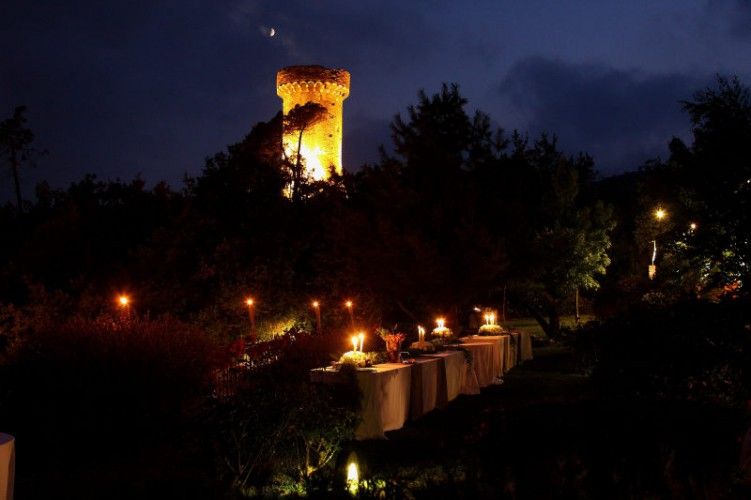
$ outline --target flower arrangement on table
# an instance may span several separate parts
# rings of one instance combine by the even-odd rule
[[[437,327],[433,329],[432,334],[435,337],[434,342],[439,345],[450,343],[455,340],[453,331],[449,328],[445,326],[445,318],[438,318],[436,321]]]
[[[495,336],[504,334],[506,331],[502,326],[496,323],[496,312],[489,312],[484,315],[485,323],[480,327],[478,331],[478,335],[483,336]]]
[[[344,365],[353,365],[357,367],[363,367],[368,366],[368,354],[360,351],[348,351],[343,353],[339,360],[340,363]]]
[[[362,332],[357,335],[352,336],[351,341],[353,346],[353,350],[343,353],[339,360],[339,364],[344,365],[351,365],[360,368],[368,367],[382,362],[382,358],[381,353],[375,352],[364,352],[363,347],[365,334]]]
[[[385,342],[387,355],[390,362],[395,363],[399,361],[399,355],[401,344],[407,336],[403,333],[383,328],[379,328],[375,331],[379,336]]]

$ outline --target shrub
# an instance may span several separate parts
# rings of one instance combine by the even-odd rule
[[[212,429],[220,472],[235,492],[246,495],[263,494],[274,496],[304,493],[317,474],[326,473],[324,469],[331,468],[344,442],[353,438],[360,402],[354,371],[343,373],[342,384],[322,385],[309,383],[309,369],[327,364],[339,340],[330,335],[314,336],[297,333],[288,335],[292,340],[279,355],[273,364],[257,363],[258,368],[246,370],[232,397],[215,400],[208,411],[208,428]]]
[[[168,317],[152,320],[98,318],[93,320],[77,317],[61,324],[50,324],[30,334],[21,347],[13,352],[2,369],[2,384],[7,390],[0,410],[9,430],[44,445],[46,450],[57,444],[61,449],[70,448],[69,437],[74,436],[79,449],[113,450],[123,444],[132,445],[178,429],[201,403],[210,390],[211,376],[220,359],[216,348],[199,329]]]
[[[604,322],[587,325],[579,334],[578,345],[580,353],[594,362],[593,376],[603,389],[614,393],[691,401],[740,407],[751,394],[749,380],[751,365],[751,336],[748,330],[748,303],[732,300],[720,303],[693,300],[669,305],[640,304],[623,315]]]

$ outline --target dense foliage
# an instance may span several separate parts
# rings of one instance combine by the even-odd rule
[[[98,461],[117,461],[112,451],[126,445],[155,457],[173,457],[173,480],[201,469],[204,495],[269,495],[341,492],[341,455],[357,424],[357,388],[351,373],[331,388],[310,385],[307,370],[338,358],[353,326],[412,325],[443,314],[458,335],[475,305],[509,301],[516,314],[534,316],[550,339],[561,339],[561,315],[571,312],[574,298],[593,299],[602,322],[576,331],[574,340],[604,391],[630,398],[670,399],[737,409],[748,397],[748,300],[751,107],[748,90],[735,79],[720,79],[717,86],[700,92],[683,105],[695,127],[692,145],[673,139],[668,161],[652,161],[638,172],[598,180],[592,157],[562,154],[553,135],[532,138],[494,128],[482,111],[470,116],[457,87],[445,85],[434,96],[421,92],[416,103],[391,123],[393,146],[379,162],[321,183],[304,179],[300,154],[287,159],[281,150],[282,129],[295,130],[299,140],[321,111],[307,106],[256,125],[242,141],[207,159],[201,172],[178,191],[162,183],[149,187],[140,179],[104,182],[89,174],[62,191],[40,183],[33,201],[19,199],[0,208],[0,414],[5,426],[50,462],[39,466],[48,473],[65,464],[69,434],[76,435],[77,453],[65,470],[83,474]],[[20,109],[0,126],[0,143],[14,173],[31,156],[33,138]],[[260,344],[245,345],[250,323],[244,299],[252,294]],[[653,243],[658,246],[656,278],[650,281],[646,274]],[[132,300],[127,309],[116,312],[115,295],[128,292]],[[316,320],[311,300],[319,300],[322,330],[311,336]],[[372,494],[398,486],[381,477]],[[169,476],[156,459],[148,465],[156,475]],[[662,221],[652,216],[658,205],[670,214]],[[352,313],[341,305],[348,298],[356,304]],[[134,483],[132,497],[144,494]]]

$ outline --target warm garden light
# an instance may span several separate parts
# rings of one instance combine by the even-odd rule
[[[311,304],[315,312],[316,322],[316,331],[319,335],[321,332],[321,314],[320,305],[319,301],[315,300],[311,303]]]
[[[665,209],[661,208],[657,208],[654,212],[654,216],[658,221],[663,219],[667,217],[667,212]]]
[[[691,224],[690,222],[689,228],[691,231],[695,231],[697,229],[698,225],[696,223],[692,222]]]
[[[247,305],[250,319],[251,327],[251,341],[255,343],[256,337],[256,325],[255,316],[254,299],[251,297],[246,297],[245,304]]]
[[[353,461],[348,464],[347,469],[347,488],[349,492],[353,495],[357,494],[359,483],[359,472],[358,467],[356,462]]]
[[[124,308],[129,306],[130,302],[130,298],[126,295],[119,295],[117,301],[119,305],[119,306]]]
[[[353,329],[354,327],[354,322],[353,307],[353,303],[350,299],[345,302],[346,309],[347,308],[350,320],[350,325]]]

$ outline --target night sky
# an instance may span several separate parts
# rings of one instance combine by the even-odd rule
[[[418,89],[435,92],[442,82],[457,82],[471,106],[489,113],[497,125],[536,134],[544,129],[556,133],[565,152],[591,152],[603,176],[636,168],[646,159],[665,154],[667,141],[674,135],[688,137],[689,125],[677,102],[712,82],[715,73],[736,74],[747,84],[751,83],[751,0],[601,1],[372,1],[368,0],[222,1],[2,1],[0,7],[0,119],[9,117],[15,105],[27,104],[30,127],[37,133],[36,147],[50,150],[22,179],[29,193],[34,182],[45,177],[59,188],[91,171],[104,179],[129,179],[140,173],[149,183],[162,179],[179,188],[184,173],[199,174],[204,158],[241,139],[256,122],[269,120],[282,106],[274,91],[276,70],[294,64],[317,64],[348,69],[352,75],[351,96],[345,101],[344,164],[348,171],[378,159],[378,145],[389,141],[388,122],[415,100]],[[5,174],[0,179],[1,199],[10,198],[11,180]]]

